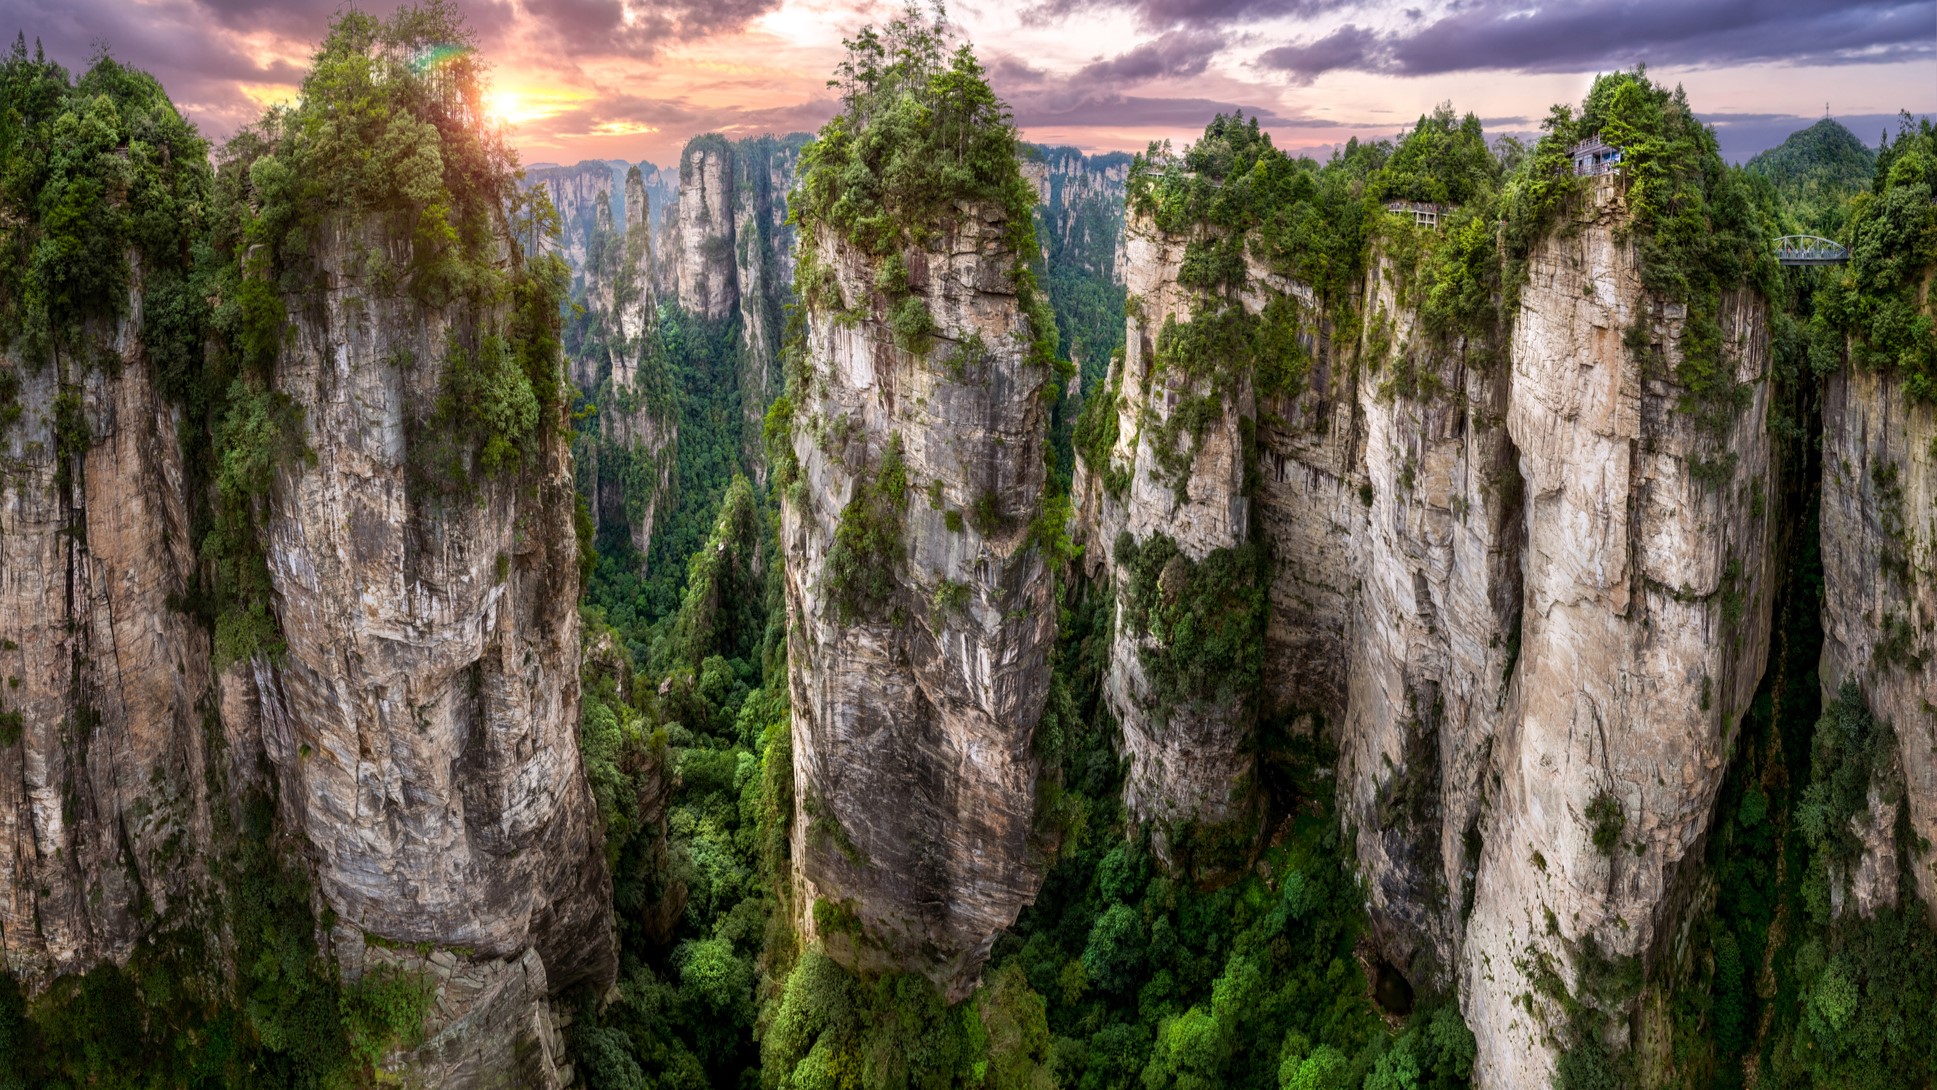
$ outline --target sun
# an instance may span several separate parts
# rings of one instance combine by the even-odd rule
[[[506,125],[514,126],[526,119],[526,105],[517,91],[504,87],[495,87],[487,94],[485,105],[487,114],[496,121]]]

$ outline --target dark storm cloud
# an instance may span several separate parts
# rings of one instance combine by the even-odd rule
[[[1285,16],[1304,17],[1324,14],[1347,6],[1352,0],[1044,0],[1026,9],[1026,17],[1036,21],[1046,21],[1098,10],[1133,10],[1142,25],[1151,28],[1183,27],[1218,28]]]
[[[1228,39],[1223,35],[1191,31],[1171,31],[1114,57],[1097,61],[1081,69],[1075,78],[1077,83],[1115,85],[1166,77],[1187,77],[1201,74],[1206,69],[1211,58],[1225,47]]]
[[[1937,7],[1929,0],[1728,0],[1697,4],[1688,0],[1589,0],[1530,8],[1511,0],[1463,4],[1438,19],[1383,33],[1351,24],[1316,39],[1290,43],[1264,53],[1260,64],[1306,81],[1327,71],[1345,69],[1414,76],[1481,70],[1568,72],[1621,66],[1643,61],[1659,65],[1705,67],[1764,62],[1818,65],[1901,61],[1932,56]]]
[[[1037,68],[1009,54],[996,54],[987,61],[992,88],[1011,106],[1016,123],[1023,128],[1128,127],[1199,129],[1214,114],[1239,112],[1258,116],[1261,123],[1280,128],[1337,128],[1337,122],[1288,116],[1268,107],[1201,97],[1162,97],[1127,94],[1126,88],[1146,77],[1130,72],[1111,82],[1090,74],[1095,64],[1070,76],[1059,76]],[[1189,74],[1178,69],[1150,74]]]
[[[666,43],[696,39],[739,29],[755,18],[779,7],[781,0],[522,0],[525,11],[564,48],[575,54],[648,56]]]
[[[1300,83],[1308,83],[1317,76],[1332,70],[1375,67],[1380,63],[1384,40],[1372,30],[1348,24],[1315,41],[1289,44],[1271,49],[1260,56],[1259,63],[1264,67],[1284,72]]]

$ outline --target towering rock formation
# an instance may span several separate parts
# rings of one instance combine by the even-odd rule
[[[585,271],[590,263],[601,231],[610,231],[615,213],[611,205],[622,180],[615,178],[612,164],[597,160],[587,160],[572,166],[555,166],[532,169],[523,181],[526,186],[543,190],[559,214],[560,236],[555,240],[543,240],[545,250],[559,254],[576,274]]]
[[[124,961],[148,926],[141,905],[166,918],[207,879],[214,838],[205,784],[221,738],[203,722],[211,687],[208,631],[178,607],[193,587],[197,552],[190,534],[178,409],[159,396],[140,332],[146,293],[137,268],[121,319],[89,322],[76,345],[37,366],[11,350],[0,362],[0,385],[14,379],[12,423],[0,423],[0,948],[7,968],[34,986],[107,960]]]
[[[640,167],[631,167],[625,176],[624,231],[614,230],[608,205],[600,204],[592,260],[585,268],[579,293],[584,309],[582,324],[575,327],[570,358],[576,385],[598,408],[596,423],[577,438],[573,452],[580,493],[591,496],[595,527],[614,522],[624,526],[635,550],[646,555],[657,520],[673,485],[673,447],[677,439],[678,423],[669,370],[658,343],[657,301],[652,290],[651,205]]]
[[[1125,192],[1132,156],[1121,152],[1086,157],[1073,147],[1029,146],[1021,169],[1035,190],[1038,233],[1046,262],[1052,267],[1062,265],[1087,276],[1106,278],[1121,285],[1126,281],[1125,220]]]
[[[1191,240],[1166,233],[1144,216],[1132,222],[1125,241],[1132,307],[1123,359],[1091,415],[1113,414],[1114,444],[1078,468],[1074,486],[1091,574],[1107,572],[1117,591],[1117,617],[1105,686],[1128,760],[1124,799],[1133,816],[1154,826],[1154,847],[1169,864],[1206,873],[1241,864],[1261,821],[1254,740],[1262,612],[1254,602],[1224,623],[1250,630],[1244,661],[1221,663],[1202,673],[1209,685],[1182,680],[1162,623],[1150,624],[1157,599],[1168,605],[1201,590],[1198,576],[1214,564],[1241,585],[1257,582],[1257,565],[1245,547],[1253,535],[1244,431],[1255,414],[1256,394],[1248,374],[1238,374],[1226,389],[1195,368],[1179,365],[1158,346],[1168,329],[1226,305],[1255,313],[1265,294],[1239,284],[1237,300],[1213,301],[1178,283]],[[1192,426],[1180,416],[1184,407],[1208,407],[1209,419]]]
[[[732,146],[721,136],[698,137],[683,149],[680,164],[680,187],[676,215],[676,248],[670,249],[671,279],[667,291],[688,314],[707,321],[721,321],[734,314],[739,298],[734,247],[735,207],[735,166]]]
[[[32,988],[130,956],[162,958],[184,940],[201,965],[160,964],[189,1007],[242,1003],[228,988],[253,988],[240,1048],[343,1048],[329,988],[386,964],[424,980],[432,999],[421,1047],[381,1059],[407,1078],[441,1086],[558,1085],[567,1077],[549,1000],[568,987],[604,988],[616,974],[601,834],[575,744],[578,717],[578,557],[549,264],[528,270],[513,254],[507,166],[474,148],[442,145],[497,177],[464,179],[439,213],[486,225],[432,256],[414,212],[396,215],[370,188],[392,176],[310,175],[313,134],[292,122],[236,143],[211,185],[206,148],[150,81],[104,60],[92,86],[113,95],[96,146],[62,177],[105,171],[87,227],[113,244],[86,255],[100,298],[48,296],[68,310],[24,313],[18,301],[47,285],[0,284],[10,348],[0,361],[0,938],[7,968]],[[315,908],[324,962],[312,962],[308,936],[279,932],[270,969],[255,962],[270,938],[245,929],[285,902],[302,918]],[[303,1023],[312,1040],[275,1041],[263,1027],[284,1016],[267,1008],[322,996],[321,1021]],[[315,226],[242,248],[242,230],[258,218],[321,210]],[[399,108],[373,122],[418,145],[458,139]],[[10,61],[8,78],[41,79],[35,108],[60,110],[66,74]],[[355,35],[390,34],[362,16],[339,23],[326,49],[366,60]],[[1,211],[10,248],[71,226]],[[228,268],[188,267],[191,243],[216,233],[215,260]],[[444,277],[468,259],[476,291],[453,293]],[[165,228],[130,216],[121,201],[164,211]],[[413,174],[414,200],[440,176]]]
[[[1363,288],[1367,329],[1360,355],[1365,380],[1357,384],[1354,430],[1361,433],[1363,492],[1347,500],[1365,519],[1353,539],[1359,564],[1349,623],[1335,603],[1325,610],[1330,625],[1348,632],[1339,776],[1341,818],[1359,833],[1355,841],[1379,950],[1415,982],[1449,982],[1472,901],[1488,762],[1520,650],[1525,531],[1520,468],[1506,422],[1511,376],[1494,328],[1444,343],[1424,330],[1407,283],[1414,270],[1392,256],[1389,245],[1375,245]],[[1310,586],[1322,565],[1293,560],[1309,543],[1301,539],[1278,552],[1296,566],[1293,585]],[[1391,244],[1415,228],[1396,223],[1385,228]],[[1333,586],[1349,585],[1337,564],[1322,579]]]
[[[1870,813],[1860,832],[1865,856],[1852,873],[1832,875],[1832,895],[1840,905],[1847,891],[1855,911],[1864,915],[1913,895],[1937,907],[1937,829],[1937,634],[1937,481],[1937,406],[1913,398],[1903,375],[1852,363],[1829,378],[1823,405],[1822,554],[1824,569],[1824,643],[1821,675],[1827,699],[1847,680],[1856,684],[1873,714],[1894,733],[1893,772],[1871,785]],[[1900,846],[1897,829],[1900,806],[1913,836]],[[1900,866],[1914,879],[1914,889],[1898,890]]]
[[[789,464],[780,468],[794,758],[793,858],[800,928],[849,966],[919,968],[960,998],[971,985],[996,936],[1034,896],[1042,877],[1031,841],[1037,774],[1031,739],[1045,702],[1054,618],[1045,563],[1033,535],[1045,478],[1047,368],[1031,351],[1035,331],[1018,297],[1019,262],[1007,209],[963,200],[926,226],[925,242],[877,259],[853,245],[830,224],[819,223],[801,258],[807,295],[802,370],[790,383]],[[917,308],[929,320],[921,337],[907,335]]]
[[[1475,898],[1462,967],[1463,1002],[1480,1047],[1477,1076],[1489,1086],[1544,1082],[1552,1073],[1550,1043],[1563,1024],[1560,1002],[1539,980],[1554,971],[1581,1002],[1621,1010],[1634,995],[1597,994],[1586,963],[1593,958],[1654,960],[1673,925],[1726,768],[1733,734],[1753,695],[1768,651],[1771,529],[1757,486],[1774,474],[1767,428],[1768,342],[1766,303],[1750,291],[1725,294],[1720,314],[1722,363],[1747,394],[1723,420],[1721,436],[1704,435],[1696,415],[1676,408],[1689,392],[1622,343],[1638,328],[1672,366],[1681,359],[1682,313],[1657,307],[1642,290],[1633,249],[1618,237],[1625,209],[1615,183],[1603,180],[1572,225],[1549,235],[1534,251],[1513,332],[1507,424],[1525,479],[1525,583],[1517,662],[1491,755],[1496,785],[1487,798]]]
[[[280,472],[267,509],[264,543],[285,652],[226,675],[224,704],[254,709],[263,747],[278,773],[284,815],[311,845],[319,891],[336,915],[335,943],[353,953],[366,937],[463,949],[468,963],[511,965],[534,949],[553,988],[612,978],[609,894],[593,807],[576,751],[578,688],[577,551],[572,527],[573,489],[559,398],[552,398],[527,466],[517,473],[477,474],[474,494],[447,493],[422,483],[410,446],[440,394],[447,369],[414,363],[444,357],[467,321],[493,322],[492,316],[432,312],[364,271],[354,255],[407,247],[375,220],[345,215],[330,220],[318,242],[316,289],[286,300],[294,329],[273,371],[274,388],[301,408],[313,456]]]
[[[1754,693],[1768,647],[1773,542],[1762,486],[1772,480],[1766,303],[1750,290],[1725,294],[1719,316],[1723,367],[1736,399],[1692,413],[1677,374],[1686,314],[1644,291],[1621,188],[1604,177],[1535,246],[1509,327],[1428,330],[1419,275],[1421,227],[1395,217],[1374,218],[1363,280],[1340,299],[1279,274],[1221,228],[1200,225],[1176,235],[1133,213],[1127,245],[1132,303],[1126,354],[1110,378],[1111,409],[1079,430],[1078,514],[1092,572],[1109,572],[1119,608],[1105,693],[1123,728],[1128,802],[1172,865],[1211,874],[1244,860],[1254,806],[1258,714],[1277,717],[1294,731],[1320,727],[1338,743],[1338,810],[1357,852],[1379,952],[1419,985],[1457,990],[1480,1047],[1478,1081],[1487,1086],[1543,1086],[1574,1035],[1558,989],[1585,1007],[1625,1014],[1637,996],[1608,991],[1609,965],[1653,970],[1696,887],[1691,877],[1738,724]],[[1267,550],[1260,661],[1222,666],[1243,684],[1182,694],[1166,681],[1187,614],[1201,643],[1207,620],[1243,631],[1243,602],[1202,574],[1249,544]],[[1222,859],[1173,849],[1211,829]],[[1332,343],[1347,314],[1355,342]]]

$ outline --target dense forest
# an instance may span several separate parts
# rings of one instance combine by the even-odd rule
[[[971,47],[917,15],[849,40],[840,111],[803,153],[794,215],[885,259],[931,210],[977,199],[1009,208],[1032,348],[1056,374],[1056,434],[1039,538],[1053,562],[1058,631],[1048,707],[1036,736],[1047,876],[1035,901],[996,942],[974,996],[953,1005],[920,973],[855,973],[796,937],[788,855],[794,797],[777,490],[789,488],[785,391],[750,435],[741,317],[709,321],[661,304],[645,337],[643,389],[679,423],[670,487],[647,557],[581,512],[582,756],[602,824],[621,954],[617,988],[568,996],[572,1069],[589,1090],[1085,1087],[1436,1090],[1469,1085],[1476,1048],[1455,996],[1415,987],[1378,956],[1333,797],[1335,752],[1288,720],[1261,724],[1264,847],[1215,881],[1167,872],[1122,802],[1123,754],[1102,690],[1111,631],[1135,623],[1161,641],[1145,665],[1176,701],[1256,686],[1265,622],[1259,544],[1188,565],[1151,544],[1132,557],[1131,617],[1082,572],[1064,530],[1075,458],[1106,474],[1120,421],[1107,367],[1123,350],[1126,297],[1100,250],[1038,244],[1014,123]],[[1430,339],[1484,367],[1501,361],[1531,247],[1580,196],[1568,149],[1598,132],[1626,149],[1626,193],[1644,286],[1689,316],[1674,372],[1719,464],[1728,460],[1721,414],[1745,394],[1720,363],[1723,293],[1748,285],[1771,300],[1777,431],[1785,447],[1783,570],[1768,671],[1741,733],[1702,860],[1709,890],[1687,957],[1650,986],[1671,1014],[1664,1069],[1681,1086],[1891,1087],[1937,1079],[1937,933],[1915,900],[1864,918],[1834,910],[1831,878],[1857,859],[1850,828],[1892,737],[1851,685],[1825,704],[1820,685],[1820,389],[1844,361],[1903,375],[1910,398],[1937,401],[1937,353],[1926,296],[1937,257],[1937,130],[1909,118],[1875,150],[1826,120],[1740,168],[1726,166],[1682,95],[1637,70],[1599,77],[1580,106],[1555,106],[1534,142],[1487,137],[1478,118],[1443,104],[1389,141],[1350,141],[1323,162],[1278,150],[1255,117],[1219,116],[1184,150],[1154,145],[1131,166],[1130,213],[1181,233],[1201,224],[1178,279],[1199,297],[1191,321],[1166,324],[1154,350],[1222,396],[1240,369],[1263,396],[1303,390],[1314,363],[1291,314],[1242,305],[1247,260],[1306,285],[1371,345],[1382,335],[1354,305],[1377,242],[1401,269]],[[436,3],[381,21],[354,11],[335,18],[294,106],[273,110],[214,153],[153,80],[104,56],[77,78],[18,41],[0,78],[0,436],[17,418],[23,370],[89,368],[89,330],[125,317],[129,253],[140,254],[147,353],[189,448],[202,579],[182,608],[205,620],[221,664],[279,653],[259,520],[278,465],[306,457],[300,413],[267,382],[286,319],[270,278],[301,288],[329,212],[371,211],[414,240],[398,290],[475,320],[452,327],[428,424],[408,438],[424,503],[470,503],[475,482],[526,467],[555,418],[595,435],[595,411],[559,377],[562,354],[601,351],[556,257],[499,253],[500,208],[520,239],[556,230],[556,214],[515,184],[515,155],[475,122],[481,72],[462,59],[431,80],[380,60],[390,50],[469,40],[450,8]],[[156,928],[131,955],[32,995],[0,975],[0,1087],[373,1086],[384,1054],[418,1040],[429,993],[408,975],[374,971],[347,982],[317,946],[319,898],[274,845],[274,799],[225,817],[234,848],[196,925]],[[1572,996],[1557,1085],[1568,1090],[1636,1085],[1636,1060],[1603,1044],[1604,997]],[[826,288],[809,246],[776,322],[788,384],[811,382],[796,302]],[[1852,250],[1844,268],[1782,270],[1767,240],[1796,231],[1835,236]],[[865,607],[871,556],[895,530],[889,514],[853,528],[855,601]],[[1176,413],[1156,440],[1162,461],[1187,462],[1213,415]],[[1427,378],[1375,349],[1365,365],[1387,395],[1413,396]],[[1383,210],[1389,200],[1454,206],[1438,229],[1410,229]],[[896,332],[917,345],[929,329],[902,271]],[[1640,992],[1639,965],[1609,962],[1593,985],[1619,997]],[[0,701],[0,747],[18,738],[20,718]],[[86,425],[60,439],[84,453]]]

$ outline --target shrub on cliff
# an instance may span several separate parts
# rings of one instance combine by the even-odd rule
[[[1030,325],[1030,360],[1047,367],[1057,368],[1055,319],[1040,296],[1031,264],[1038,252],[1033,217],[1035,195],[1018,166],[1020,149],[1009,110],[989,86],[983,68],[967,43],[951,46],[949,27],[937,7],[929,18],[912,4],[879,31],[870,25],[845,43],[847,54],[830,86],[840,89],[842,109],[802,152],[791,220],[802,228],[800,275],[810,277],[817,267],[811,256],[814,229],[824,225],[873,258],[890,259],[907,247],[924,245],[945,221],[976,213],[973,206],[998,208],[1022,307]],[[896,323],[897,334],[913,349],[923,346],[926,332],[910,312]],[[906,285],[885,288],[892,304],[905,304]],[[804,278],[796,293],[810,302],[818,296]]]

